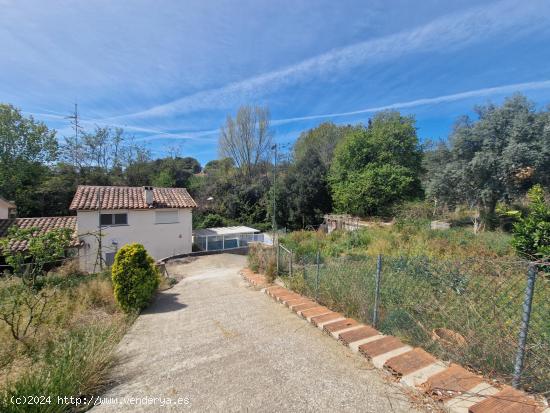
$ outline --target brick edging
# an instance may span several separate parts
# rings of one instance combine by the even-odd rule
[[[550,413],[550,408],[547,408],[526,393],[507,386],[496,387],[488,382],[484,377],[472,373],[457,364],[443,362],[420,348],[414,348],[403,343],[395,337],[382,334],[372,327],[333,311],[306,297],[278,285],[269,286],[264,276],[247,268],[240,271],[243,278],[255,287],[262,288],[265,293],[337,340],[370,360],[376,368],[384,370],[391,374],[403,385],[424,393],[440,402],[451,413],[498,413],[503,411],[521,413]]]

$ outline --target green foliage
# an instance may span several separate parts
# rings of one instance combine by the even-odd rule
[[[512,240],[512,244],[520,254],[530,259],[546,261],[550,260],[550,206],[545,200],[545,193],[541,185],[536,185],[528,191],[528,197],[530,202],[527,215],[519,218],[518,222],[514,224],[513,231],[514,235]]]
[[[221,227],[229,225],[229,221],[224,217],[218,214],[214,213],[210,213],[205,215],[194,227],[198,229],[204,228]]]
[[[163,187],[165,188],[174,187],[175,183],[175,179],[173,179],[168,170],[163,170],[153,177],[152,181],[152,185],[156,186],[157,187]]]
[[[523,196],[529,187],[537,183],[548,187],[550,183],[550,146],[548,142],[547,131],[550,124],[549,112],[536,112],[533,104],[520,94],[507,99],[502,106],[488,105],[475,108],[479,119],[473,121],[467,117],[461,118],[457,123],[449,140],[449,145],[441,144],[434,150],[426,153],[426,188],[429,197],[453,207],[461,203],[480,210],[488,226],[495,225],[495,210],[499,200],[508,203]]]
[[[277,223],[293,229],[302,229],[312,226],[317,226],[323,222],[323,215],[331,211],[332,205],[327,179],[327,169],[317,150],[311,147],[304,150],[301,157],[296,160],[290,167],[281,185],[277,187],[277,205],[279,209],[284,209],[277,218]],[[274,195],[270,192],[270,198]]]
[[[0,248],[7,264],[13,268],[14,274],[22,278],[26,284],[33,285],[38,277],[44,274],[45,269],[48,265],[52,265],[57,262],[59,264],[61,259],[65,258],[72,239],[72,235],[71,230],[66,228],[59,229],[55,229],[39,235],[37,228],[23,228],[13,225],[10,229],[6,238],[0,239]],[[28,245],[25,251],[18,251],[11,248],[11,245],[17,242],[24,242]]]
[[[368,227],[351,232],[341,231],[334,231],[328,234],[322,232],[304,231],[297,231],[286,234],[280,238],[280,242],[295,253],[297,259],[314,256],[318,249],[325,256],[337,257],[344,255],[368,254],[374,256],[381,254],[393,256],[427,256],[431,258],[460,260],[469,258],[473,256],[491,259],[501,257],[517,258],[513,249],[510,244],[511,236],[501,231],[488,231],[475,235],[470,228],[452,228],[448,230],[430,230],[429,220],[414,220],[402,219],[392,225],[374,224]]]
[[[7,199],[15,200],[20,214],[30,214],[40,210],[40,201],[35,191],[40,188],[40,184],[47,172],[46,164],[56,159],[58,146],[54,131],[50,131],[44,123],[35,121],[33,117],[24,117],[19,110],[10,105],[0,104],[0,194]]]
[[[147,253],[143,245],[135,243],[123,246],[117,253],[111,270],[115,299],[122,309],[126,312],[139,311],[146,307],[149,303],[159,285],[160,279],[160,275],[158,269],[154,266],[154,261]]]
[[[93,131],[79,130],[78,135],[65,136],[59,144],[54,131],[50,130],[41,122],[35,121],[32,117],[24,117],[19,110],[10,105],[0,104],[0,196],[15,201],[19,216],[52,216],[67,215],[69,205],[77,185],[124,185],[135,186],[152,185],[170,187],[185,187],[194,174],[200,172],[201,166],[195,158],[174,156],[161,159],[152,160],[149,151],[124,135],[124,131],[120,128],[96,127]]]
[[[360,128],[360,126],[353,126],[349,125],[343,126],[336,125],[331,122],[325,122],[300,134],[293,147],[294,157],[295,161],[299,162],[315,153],[316,158],[320,161],[327,171],[330,167],[332,161],[335,148],[346,136],[355,130]]]
[[[383,215],[396,203],[420,195],[421,152],[416,134],[413,118],[401,116],[398,112],[384,112],[376,115],[368,127],[354,131],[337,147],[329,176],[334,203],[337,211],[363,216],[374,214]]]
[[[192,195],[200,207],[193,213],[195,227],[207,227],[202,222],[205,217],[212,214],[225,218],[225,222],[230,224],[234,222],[259,228],[262,223],[267,223],[268,195],[270,188],[270,181],[268,176],[264,174],[253,175],[252,178],[244,176],[235,169],[229,161],[207,163],[205,175],[195,177],[192,181],[193,185],[190,189]]]

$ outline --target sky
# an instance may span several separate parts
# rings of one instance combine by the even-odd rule
[[[91,131],[96,126],[120,127],[149,148],[155,158],[176,151],[183,156],[195,156],[202,164],[218,157],[217,144],[219,129],[229,114],[234,116],[240,105],[263,105],[270,109],[275,142],[286,148],[304,131],[327,120],[340,124],[366,123],[379,110],[392,109],[415,116],[420,139],[446,139],[459,115],[471,114],[474,105],[502,102],[505,97],[521,91],[540,108],[550,105],[550,0],[451,1],[343,0],[209,0],[65,0],[0,0],[0,103],[10,103],[56,130],[59,141],[71,133],[68,117],[77,102],[83,126]]]

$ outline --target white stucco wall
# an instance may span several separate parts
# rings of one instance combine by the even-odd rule
[[[9,218],[9,209],[4,204],[0,203],[0,219],[5,219]]]
[[[151,256],[156,260],[177,254],[188,253],[192,251],[192,211],[189,207],[184,209],[178,209],[178,223],[156,224],[155,211],[170,211],[166,209],[134,210],[103,210],[102,213],[128,213],[128,225],[102,227],[102,248],[103,258],[107,252],[115,252],[125,244],[134,243],[142,243]],[[98,211],[77,211],[77,222],[79,238],[85,242],[84,247],[80,249],[80,266],[83,271],[93,272],[96,261],[98,248],[97,237],[85,234],[98,233],[99,215]]]
[[[0,219],[6,219],[10,218],[10,214],[9,213],[11,208],[13,207],[12,204],[4,202],[4,200],[0,198]]]

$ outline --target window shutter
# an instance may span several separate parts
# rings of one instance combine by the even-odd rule
[[[179,222],[178,217],[178,211],[176,210],[174,211],[156,211],[156,223],[158,224],[162,224],[175,223]]]

